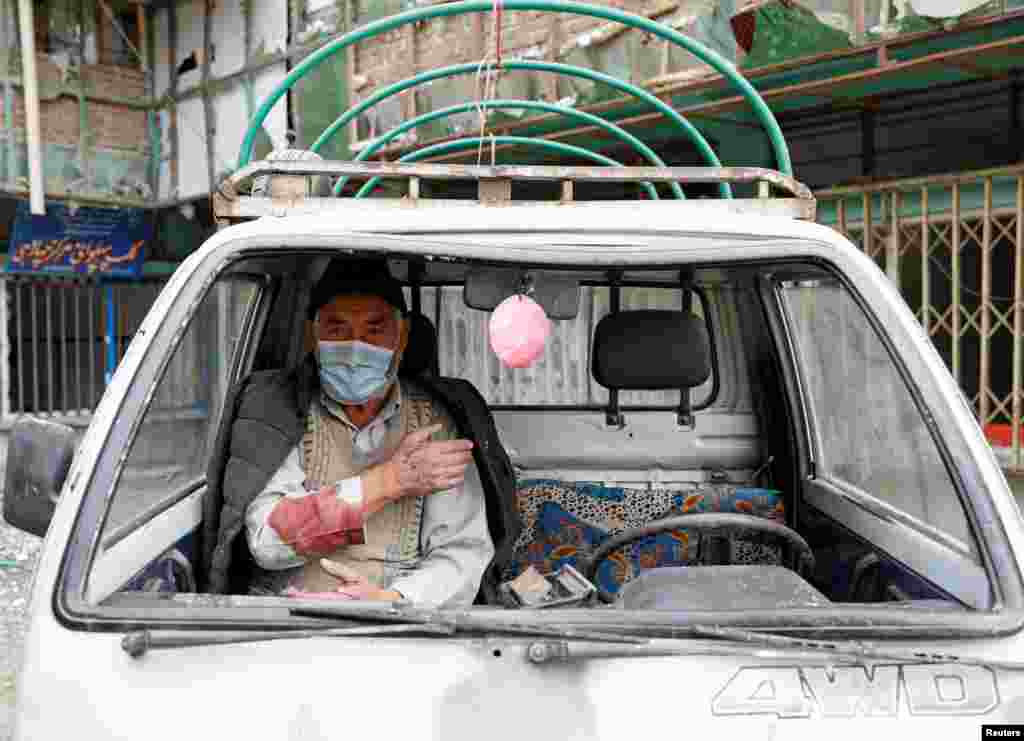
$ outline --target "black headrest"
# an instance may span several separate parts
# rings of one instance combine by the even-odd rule
[[[427,371],[438,376],[438,353],[437,332],[430,319],[420,313],[410,313],[404,318],[410,323],[408,343],[399,367],[399,375],[408,378],[413,378]]]
[[[596,327],[592,360],[592,372],[596,381],[608,389],[663,390],[695,387],[706,381],[710,374],[710,345],[704,320],[686,312],[663,310],[636,310],[618,312],[604,316]]]

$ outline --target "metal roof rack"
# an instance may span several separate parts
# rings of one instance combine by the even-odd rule
[[[478,203],[495,206],[514,204],[564,204],[574,201],[575,182],[709,183],[756,183],[758,188],[758,198],[700,199],[664,201],[675,209],[724,209],[731,213],[752,213],[802,219],[815,219],[816,202],[809,188],[788,175],[764,168],[630,167],[531,166],[511,165],[486,166],[306,160],[302,161],[265,160],[248,165],[226,179],[214,197],[215,217],[223,224],[265,216],[282,216],[301,213],[339,214],[367,208],[370,204],[400,204],[406,207],[448,207],[467,204],[467,200],[420,198],[420,183],[424,180],[476,180],[478,184]],[[403,198],[375,198],[371,200],[310,195],[309,178],[317,176],[400,179],[408,180],[408,195]],[[561,182],[560,201],[512,201],[511,196],[512,181]],[[240,195],[246,183],[259,176],[275,176],[270,196]]]

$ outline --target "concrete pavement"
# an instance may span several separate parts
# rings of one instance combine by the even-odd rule
[[[41,542],[39,538],[24,534],[8,526],[0,518],[0,741],[7,739],[16,686],[16,672],[20,662],[20,655],[24,632],[23,618],[27,605],[31,580]],[[0,436],[0,483],[5,472],[6,440]],[[0,490],[0,506],[4,495]]]

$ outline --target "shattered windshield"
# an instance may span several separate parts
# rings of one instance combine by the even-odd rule
[[[691,270],[608,272],[446,265],[434,270],[413,261],[321,257],[287,264],[266,260],[239,268],[208,293],[164,370],[113,498],[105,553],[93,566],[113,603],[149,592],[214,594],[452,608],[690,610],[789,609],[892,602],[957,608],[984,605],[989,591],[964,508],[910,391],[862,310],[836,281],[779,282],[777,304],[766,300],[744,273]],[[158,426],[185,412],[197,418],[180,443],[167,448],[168,463],[191,469],[158,475],[151,490],[139,485],[131,462],[160,453]],[[791,391],[771,357],[789,347],[810,416],[796,420],[783,400]],[[129,534],[135,531],[156,533],[143,549]],[[791,336],[773,332],[772,311]],[[203,398],[179,403],[199,388]]]

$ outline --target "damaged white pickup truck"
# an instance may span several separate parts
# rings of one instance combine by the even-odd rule
[[[7,521],[46,538],[35,582],[16,710],[15,738],[434,739],[886,738],[907,732],[927,738],[1012,738],[1024,725],[1024,520],[968,405],[919,323],[876,264],[834,230],[813,224],[815,200],[789,173],[784,144],[776,137],[781,172],[748,168],[668,168],[650,151],[651,167],[473,166],[325,161],[304,155],[247,164],[255,120],[237,171],[213,198],[220,230],[178,267],[135,336],[81,440],[54,422],[23,418],[11,433],[4,501]],[[394,459],[404,441],[332,408],[358,399],[361,389],[400,388],[375,414],[424,426],[431,415],[474,444],[464,477],[387,504],[391,531],[370,511],[372,467]],[[318,290],[326,273],[351,281],[369,258],[384,267],[388,287],[368,292],[399,310],[359,325],[320,326]],[[611,9],[545,0],[504,0],[506,8],[573,12],[626,21],[689,49],[677,32]],[[491,2],[436,3],[369,25],[380,32],[420,18],[491,9]],[[349,454],[347,474],[314,476],[316,461],[328,428]],[[325,187],[380,176],[391,190],[381,198],[326,198]],[[308,522],[338,525],[309,531],[274,519],[286,498]],[[319,553],[361,561],[358,578],[325,567]],[[351,40],[346,36],[295,69],[286,86]],[[506,60],[505,66],[589,75],[566,65]],[[379,458],[355,464],[364,436]],[[274,494],[269,520],[255,503]],[[288,466],[302,481],[285,494]]]
[[[286,213],[224,228],[182,265],[150,311],[71,461],[73,438],[54,424],[26,419],[13,433],[5,513],[12,523],[48,535],[37,575],[17,711],[19,738],[46,738],[73,728],[89,738],[215,736],[251,738],[399,737],[622,738],[706,725],[725,738],[771,726],[777,739],[828,733],[894,732],[917,721],[935,737],[977,737],[982,725],[1024,721],[1024,524],[999,468],[953,379],[901,298],[872,262],[832,230],[786,216],[814,203],[796,199],[621,203],[294,198]],[[473,468],[484,493],[494,555],[473,605],[326,600],[316,595],[253,593],[244,536],[220,579],[211,549],[223,511],[223,480],[247,420],[237,390],[254,378],[309,358],[308,295],[329,262],[383,257],[408,296],[411,333],[398,375],[432,391],[475,447]],[[505,368],[487,344],[491,311],[517,294],[538,305],[551,326],[540,356],[530,368]],[[475,177],[483,190],[513,174],[501,168],[392,168],[390,175]],[[520,176],[600,181],[610,170],[517,169]],[[218,213],[280,206],[280,198],[221,197]],[[261,163],[241,174],[327,170],[329,163]],[[757,179],[774,173],[663,171],[661,177]]]

